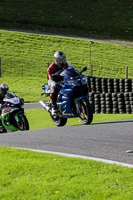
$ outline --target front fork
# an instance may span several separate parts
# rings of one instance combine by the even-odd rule
[[[84,96],[74,99],[74,101],[76,109],[77,114],[80,115],[82,111],[81,104],[81,100],[86,98],[86,96]]]
[[[74,101],[76,109],[77,114],[80,114],[81,110],[81,106],[80,101],[79,99],[74,99]]]

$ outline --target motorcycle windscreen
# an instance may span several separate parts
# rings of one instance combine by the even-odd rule
[[[20,102],[20,98],[15,95],[14,93],[10,92],[9,92],[4,96],[6,97],[2,100],[5,102],[9,102],[13,104],[19,104]]]
[[[5,96],[6,99],[10,99],[16,97],[16,95],[14,93],[10,92],[8,92]]]
[[[62,75],[63,75],[65,79],[70,79],[70,77],[71,77],[75,78],[80,76],[80,74],[76,69],[71,66],[71,67],[66,68],[61,74]]]

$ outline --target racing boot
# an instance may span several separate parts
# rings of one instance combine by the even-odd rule
[[[56,102],[56,98],[54,97],[51,102],[51,106],[52,108],[51,113],[54,117],[57,113],[57,109]]]

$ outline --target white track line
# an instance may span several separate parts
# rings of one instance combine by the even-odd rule
[[[128,167],[132,168],[133,166],[132,164],[125,163],[109,160],[100,158],[92,157],[85,156],[72,154],[63,153],[50,151],[39,150],[35,149],[22,148],[12,147],[13,148],[28,150],[42,153],[46,153],[58,155],[67,157],[76,158],[91,160],[105,163],[110,164],[118,165],[121,166]]]

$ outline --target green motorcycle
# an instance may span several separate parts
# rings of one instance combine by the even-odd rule
[[[12,92],[8,92],[3,100],[3,102],[1,108],[2,112],[1,113],[1,119],[0,132],[4,133],[5,132],[9,132],[20,131],[29,130],[29,124],[27,119],[24,113],[24,101],[23,99],[16,96]]]

